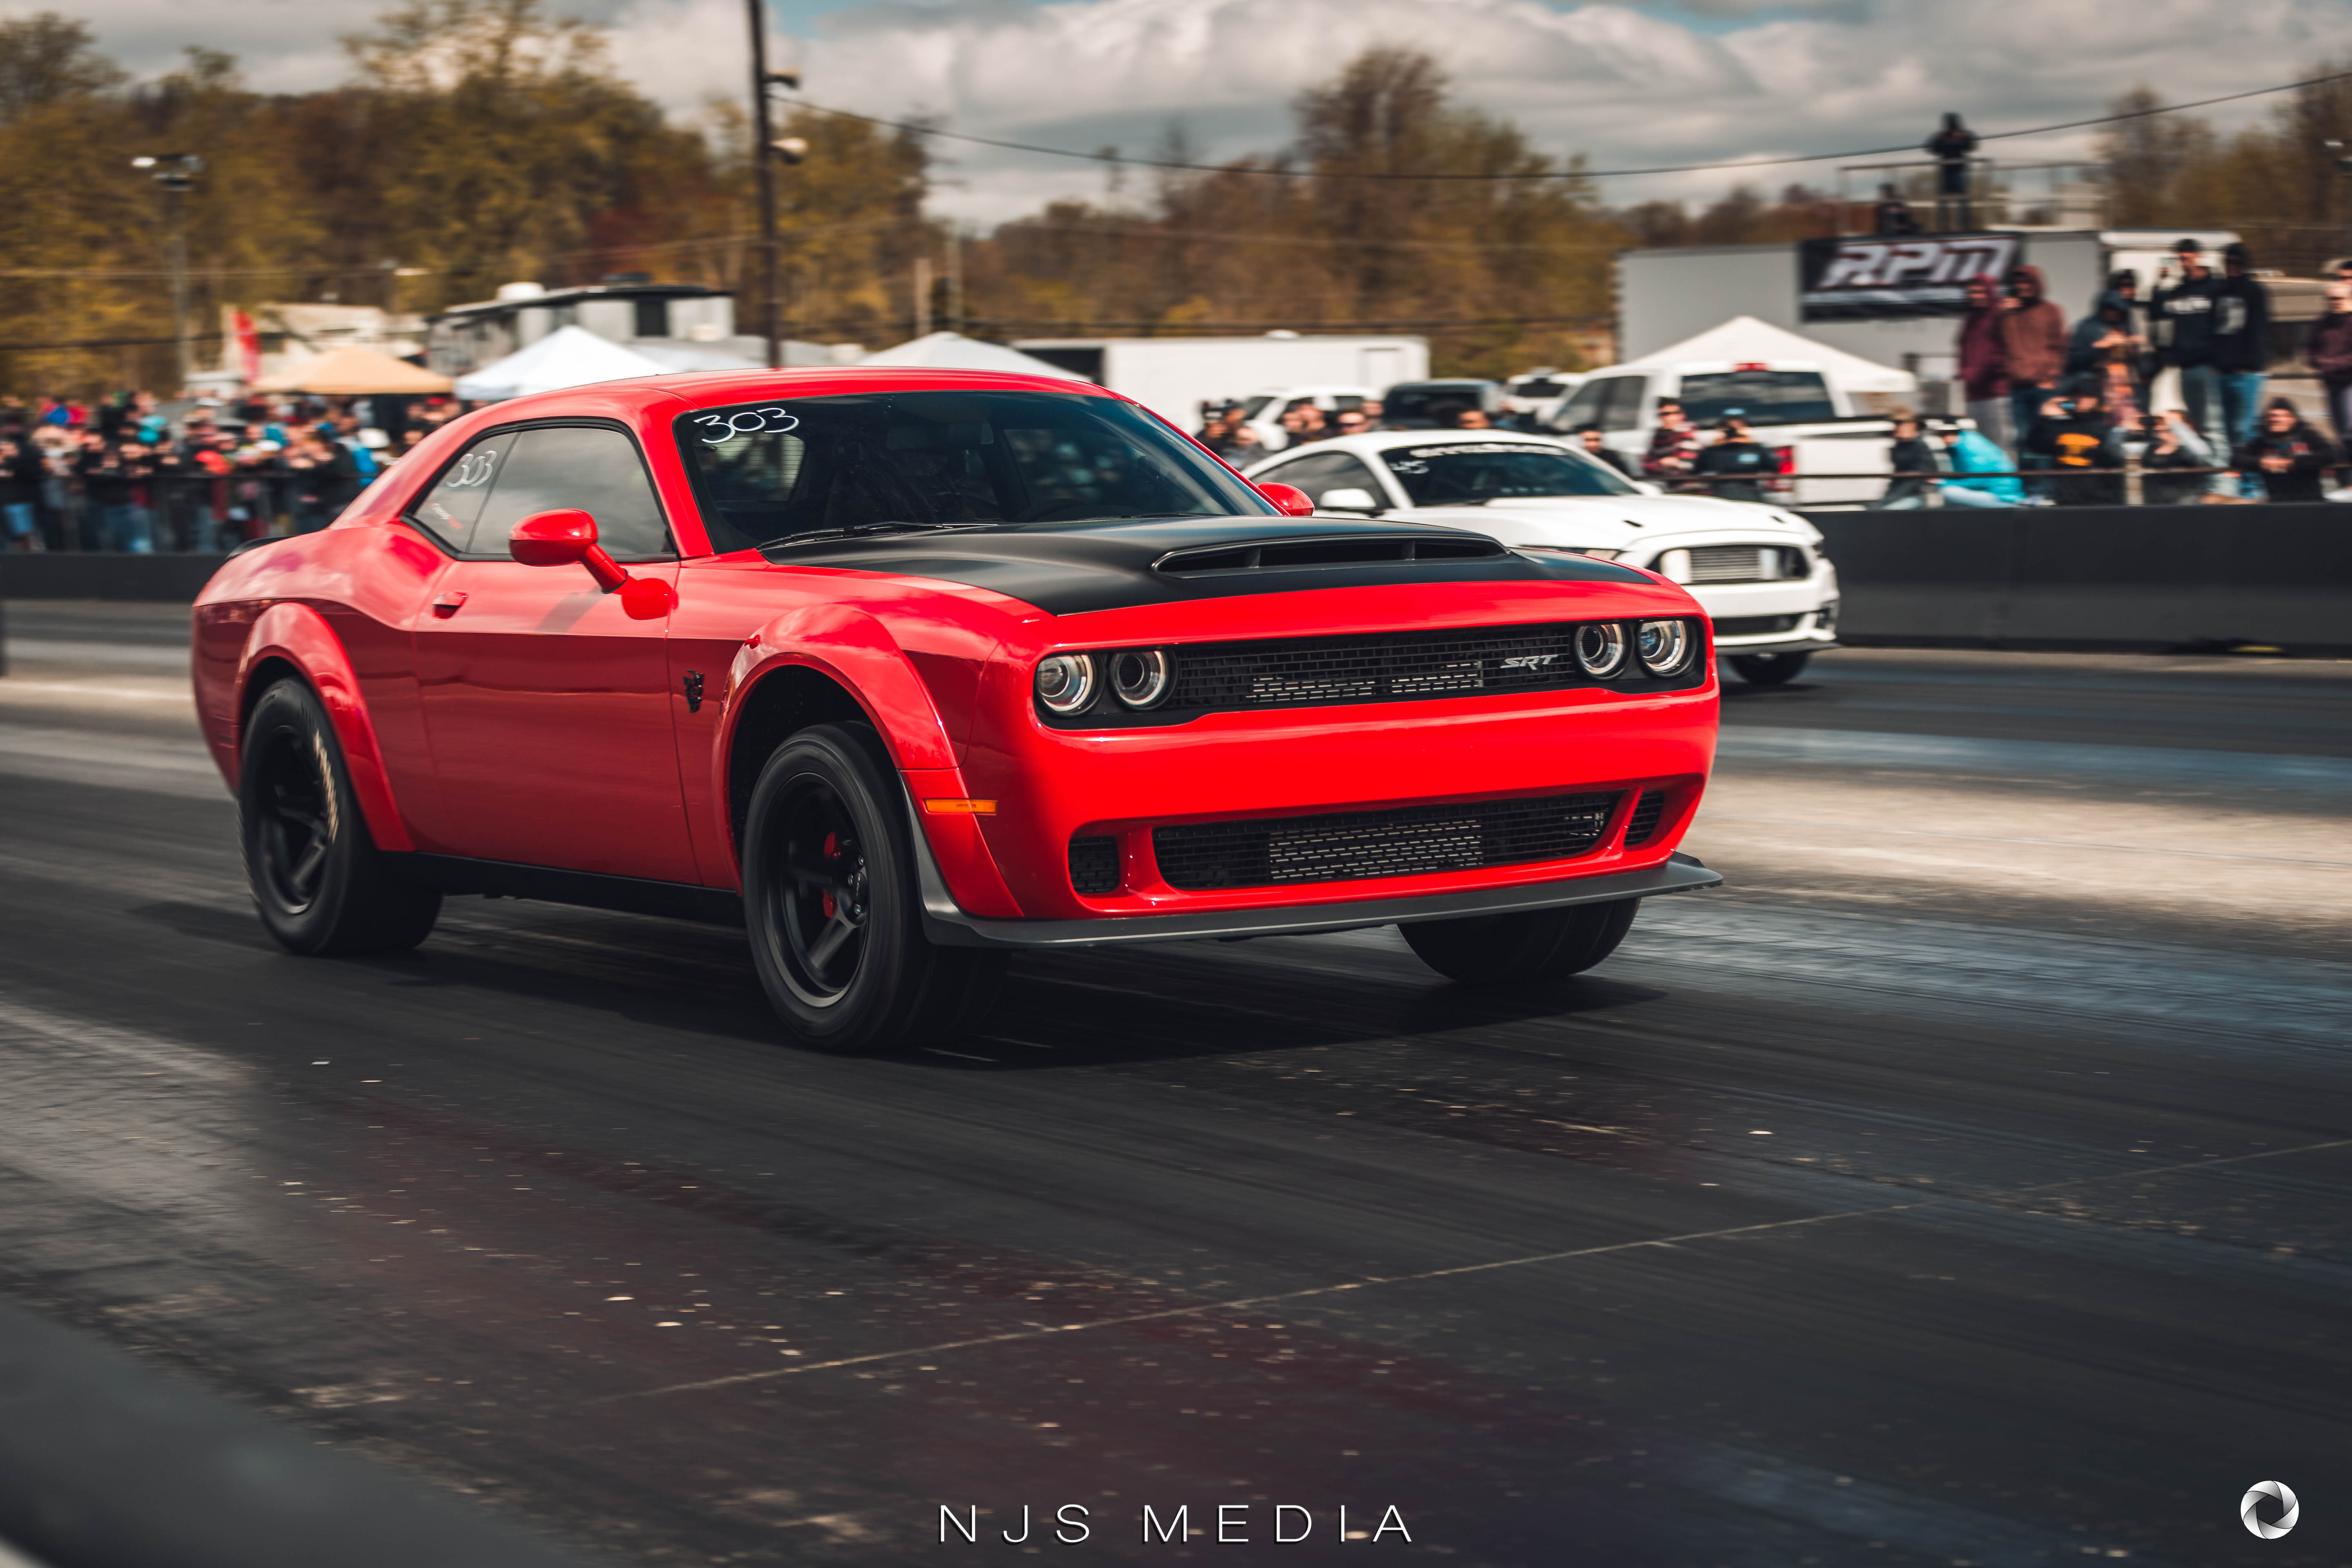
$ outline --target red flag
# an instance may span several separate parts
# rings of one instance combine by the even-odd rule
[[[249,385],[260,378],[260,345],[257,332],[250,317],[240,310],[232,312],[232,324],[237,350],[241,379]]]

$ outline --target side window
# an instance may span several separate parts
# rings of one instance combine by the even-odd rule
[[[1387,492],[1366,466],[1347,452],[1326,452],[1299,458],[1261,476],[1265,480],[1295,486],[1319,502],[1321,496],[1328,490],[1353,488],[1366,489],[1377,500],[1385,502]]]
[[[479,515],[516,437],[511,431],[494,435],[474,443],[409,511],[409,519],[455,553],[467,553]]]
[[[649,479],[633,440],[621,431],[604,427],[549,426],[519,432],[477,524],[471,553],[484,558],[506,555],[508,536],[516,523],[539,511],[572,508],[589,512],[596,521],[599,542],[616,562],[641,562],[671,559],[676,553]]]
[[[1588,382],[1582,384],[1566,404],[1555,421],[1559,428],[1573,431],[1590,424],[1600,423],[1603,403],[1615,378]]]
[[[1620,376],[1607,379],[1601,384],[1606,390],[1608,401],[1600,421],[1606,431],[1632,430],[1639,427],[1642,422],[1643,395],[1646,389],[1647,378],[1643,376]]]

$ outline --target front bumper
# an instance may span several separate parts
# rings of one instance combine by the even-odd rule
[[[1633,871],[1569,878],[1549,882],[1334,904],[1212,910],[1147,916],[1111,916],[1076,920],[1000,920],[973,916],[960,909],[947,889],[909,795],[908,808],[926,935],[936,946],[1035,949],[1325,932],[1430,921],[1465,919],[1679,893],[1716,885],[1724,879],[1694,857],[1675,851],[1662,864]]]

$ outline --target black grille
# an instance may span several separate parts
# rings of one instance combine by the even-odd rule
[[[1318,705],[1493,691],[1548,689],[1591,683],[1573,659],[1574,624],[1379,636],[1285,639],[1263,643],[1214,645],[1176,649],[1175,682],[1169,707],[1226,710]]]
[[[1717,618],[1713,623],[1717,637],[1742,637],[1790,632],[1796,630],[1801,616],[1793,615]]]
[[[1595,847],[1605,831],[1618,795],[1601,793],[1418,806],[1392,810],[1160,826],[1152,831],[1160,876],[1173,888],[1196,890],[1426,874],[1570,858]]]
[[[1665,793],[1658,790],[1648,790],[1642,794],[1629,819],[1624,843],[1629,847],[1635,847],[1646,843],[1655,831],[1665,805]]]
[[[1122,879],[1118,841],[1113,837],[1080,837],[1071,839],[1068,850],[1069,869],[1074,890],[1083,894],[1107,894],[1117,890]]]

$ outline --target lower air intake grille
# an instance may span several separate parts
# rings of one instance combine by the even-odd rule
[[[1717,637],[1743,637],[1793,632],[1801,617],[1794,615],[1717,618],[1713,623]]]
[[[1646,843],[1654,833],[1663,814],[1665,803],[1664,791],[1650,790],[1643,792],[1629,820],[1624,843],[1627,847],[1635,847]]]
[[[1198,890],[1415,875],[1565,858],[1586,852],[1599,844],[1619,795],[1612,794],[1586,794],[1401,808],[1396,810],[1183,825],[1153,829],[1153,843],[1161,876],[1172,888]]]
[[[1117,890],[1122,876],[1118,839],[1111,837],[1081,837],[1071,839],[1068,851],[1070,876],[1075,890],[1082,894],[1107,894]]]

